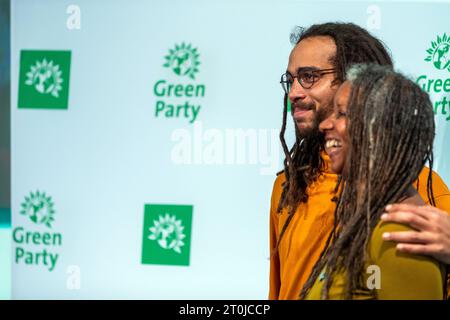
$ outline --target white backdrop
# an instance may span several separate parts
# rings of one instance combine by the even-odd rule
[[[382,39],[391,50],[396,68],[416,78],[422,75],[443,81],[431,94],[434,101],[450,100],[450,79],[447,92],[444,81],[450,78],[450,70],[440,70],[426,59],[430,45],[445,33],[450,37],[450,4],[441,2],[289,1],[175,1],[113,0],[108,1],[14,0],[12,4],[11,94],[12,132],[12,228],[17,231],[13,249],[12,298],[52,298],[265,299],[268,293],[269,251],[268,233],[269,201],[275,174],[282,166],[282,154],[278,139],[281,118],[283,92],[279,84],[280,75],[285,71],[291,46],[288,36],[294,27],[330,21],[343,21],[357,23]],[[21,50],[71,50],[69,95],[67,110],[18,108],[19,78]],[[141,263],[143,237],[144,208],[146,204],[189,205],[193,206],[189,266],[145,264]],[[450,106],[437,107],[436,170],[446,182],[450,184],[450,150],[446,147],[450,138]],[[177,75],[173,69],[164,67],[171,49],[184,43],[197,49],[198,72],[191,78]],[[36,223],[21,212],[27,196],[44,191],[53,204],[54,218],[51,227]],[[157,97],[153,87],[159,79],[175,85],[203,85],[205,95],[197,97]],[[157,100],[167,104],[200,106],[196,121],[185,117],[182,108],[178,117],[155,116]],[[44,250],[58,256],[52,272],[43,260]],[[293,127],[289,126],[289,140],[292,141]]]

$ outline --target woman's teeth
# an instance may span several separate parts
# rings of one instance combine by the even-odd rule
[[[341,147],[341,142],[335,139],[330,139],[325,142],[325,148]]]

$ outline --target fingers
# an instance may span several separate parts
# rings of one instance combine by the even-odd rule
[[[381,216],[381,220],[387,222],[394,222],[398,223],[405,224],[417,230],[422,231],[426,231],[431,228],[429,221],[421,216],[415,213],[408,211],[395,211]]]
[[[384,233],[382,236],[383,240],[403,243],[408,244],[425,244],[430,243],[434,240],[433,239],[431,235],[425,232],[407,231],[403,231],[405,232],[400,232]]]
[[[420,206],[408,204],[392,204],[387,206],[386,206],[385,210],[387,213],[402,212],[409,212],[414,213],[420,216],[425,219],[429,219],[436,215],[443,213],[444,212],[430,205]]]
[[[396,249],[400,252],[405,253],[415,254],[424,255],[434,256],[437,250],[433,245],[417,244],[405,244],[401,243],[403,244],[397,244],[397,245]]]
[[[403,244],[397,244],[396,248],[398,252],[419,255],[425,255],[433,257],[442,263],[450,266],[450,254],[446,253],[443,247],[438,244],[407,244],[401,243]]]
[[[418,231],[391,232],[393,233],[383,234],[383,240],[388,241],[398,242],[396,247],[399,252],[431,256],[446,264],[450,264],[450,217],[446,212],[430,206],[418,206],[403,204],[395,204],[386,207],[386,213],[381,216],[381,220],[405,224],[417,230]]]

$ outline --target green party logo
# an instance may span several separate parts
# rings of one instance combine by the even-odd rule
[[[55,213],[54,204],[51,197],[47,196],[45,192],[36,191],[35,193],[31,192],[24,200],[21,204],[20,216],[27,217],[28,223],[19,224],[14,227],[12,234],[13,242],[14,264],[23,264],[27,266],[43,267],[50,271],[54,270],[60,256],[57,251],[62,245],[62,234],[58,232],[49,232],[48,229],[52,228],[52,224],[55,220]]]
[[[434,105],[434,114],[450,122],[450,79],[449,75],[446,71],[450,71],[450,38],[445,33],[441,36],[437,36],[435,41],[431,41],[431,47],[426,50],[428,55],[425,57],[424,61],[431,62],[434,67],[435,68],[431,74],[423,74],[417,77],[416,82],[423,90],[429,93]],[[441,75],[437,77],[436,75]]]
[[[146,264],[171,265],[181,265],[188,266],[190,257],[191,228],[192,222],[192,213],[193,207],[184,205],[149,205],[145,205],[144,218],[144,224],[142,248],[142,258],[141,263]]]
[[[19,92],[18,105],[19,108],[44,109],[68,109],[69,82],[70,78],[70,67],[71,51],[48,51],[22,50],[20,58]]]
[[[181,220],[177,220],[175,216],[170,216],[167,212],[165,216],[159,215],[158,220],[153,221],[153,226],[149,228],[150,234],[147,239],[153,240],[157,242],[161,248],[168,250],[174,250],[176,253],[181,254],[181,247],[185,245],[183,239],[187,236],[183,233],[184,227]]]
[[[54,205],[52,201],[51,197],[47,197],[45,193],[41,193],[38,191],[35,193],[31,192],[30,195],[25,197],[25,201],[21,204],[22,208],[20,214],[28,216],[30,220],[37,224],[43,224],[51,229],[51,224],[54,220],[54,214],[55,212],[53,208]]]
[[[182,43],[181,45],[175,45],[175,49],[169,49],[169,55],[165,56],[166,62],[163,66],[171,69],[176,75],[181,76],[188,76],[192,79],[195,79],[195,73],[199,72],[198,65],[200,64],[199,59],[199,55],[197,52],[197,48],[192,48],[191,44]]]
[[[431,41],[431,48],[427,49],[428,56],[425,59],[425,61],[432,62],[435,68],[439,70],[448,70],[450,73],[450,38],[444,33],[443,37],[437,36],[436,41]]]
[[[189,44],[183,43],[175,45],[174,49],[169,49],[169,53],[164,58],[163,67],[171,70],[170,75],[165,72],[167,76],[162,79],[157,80],[153,86],[153,92],[156,98],[154,116],[159,119],[163,118],[168,119],[186,119],[190,124],[196,121],[202,106],[200,103],[205,96],[206,85],[197,82],[197,76],[199,72],[200,56],[198,49]]]

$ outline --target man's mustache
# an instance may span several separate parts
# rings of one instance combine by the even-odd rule
[[[308,103],[299,102],[295,103],[291,103],[291,110],[294,111],[296,110],[294,109],[307,110],[316,110],[316,108],[315,103],[312,102]]]

